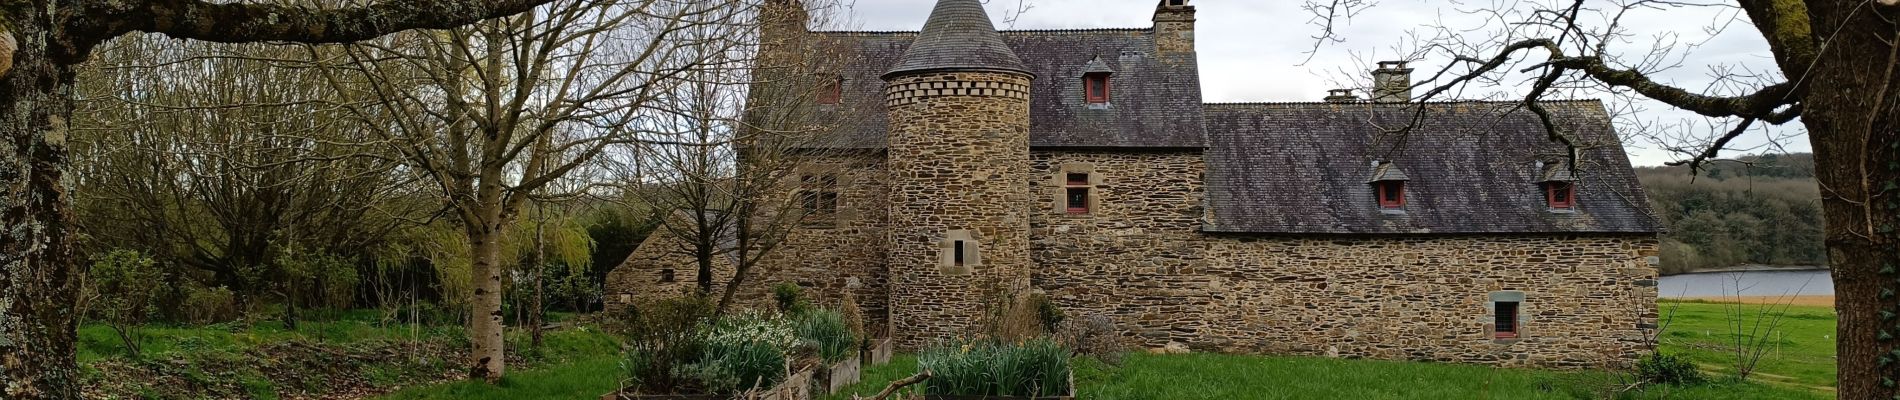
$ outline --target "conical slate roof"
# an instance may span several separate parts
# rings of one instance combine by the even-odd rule
[[[998,70],[1030,74],[1017,54],[1005,44],[979,0],[939,0],[927,22],[899,63],[882,77],[888,79],[901,74],[941,70]]]

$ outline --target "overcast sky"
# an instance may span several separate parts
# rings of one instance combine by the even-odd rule
[[[1356,67],[1396,56],[1394,49],[1409,32],[1442,20],[1448,26],[1474,27],[1483,21],[1460,11],[1489,6],[1494,0],[1433,1],[1421,0],[1388,0],[1355,18],[1341,30],[1345,42],[1325,44],[1306,62],[1317,28],[1310,24],[1313,15],[1301,8],[1302,0],[1191,0],[1198,9],[1197,41],[1205,98],[1209,102],[1319,101],[1329,89],[1341,84],[1342,71],[1360,73]],[[1625,17],[1628,25],[1638,27],[1629,43],[1617,44],[1629,52],[1647,52],[1656,38],[1703,43],[1689,54],[1683,66],[1655,78],[1697,92],[1709,86],[1717,66],[1740,66],[1759,71],[1775,70],[1763,39],[1742,20],[1723,28],[1714,21],[1732,21],[1736,10],[1723,8],[1677,8],[1637,12]],[[1157,0],[1023,0],[1030,8],[1013,22],[1015,29],[1149,28]],[[927,18],[935,0],[855,0],[849,7],[849,19],[829,29],[880,30],[918,30]],[[1810,147],[1797,129],[1752,132],[1733,145],[1727,155],[1773,151],[1807,152]],[[1687,127],[1668,130],[1681,135],[1704,136],[1718,127],[1697,116],[1648,101],[1631,119],[1667,123],[1690,122]],[[1677,158],[1644,138],[1630,138],[1626,144],[1636,165],[1657,165]],[[1016,0],[988,0],[991,17],[1007,30],[1001,20],[1018,8]],[[1418,76],[1441,67],[1445,60],[1425,59],[1413,64]],[[1778,146],[1769,145],[1771,135],[1783,137]],[[1626,134],[1637,129],[1623,125]]]

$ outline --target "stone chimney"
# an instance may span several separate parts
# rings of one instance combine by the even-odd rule
[[[1158,54],[1191,54],[1195,52],[1195,19],[1196,10],[1194,6],[1188,4],[1189,0],[1161,0],[1154,16],[1154,30]]]
[[[1327,97],[1324,98],[1324,101],[1330,103],[1354,103],[1359,101],[1360,99],[1354,94],[1352,89],[1331,89]]]
[[[1373,71],[1373,101],[1383,103],[1398,103],[1409,102],[1412,96],[1411,89],[1412,83],[1410,74],[1414,70],[1407,67],[1407,61],[1383,61],[1378,63],[1378,69]]]
[[[758,17],[762,31],[763,41],[770,45],[792,40],[808,32],[810,14],[805,5],[803,0],[765,0],[758,10]]]

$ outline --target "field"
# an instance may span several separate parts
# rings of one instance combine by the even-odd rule
[[[1712,375],[1732,373],[1736,368],[1735,346],[1738,340],[1747,344],[1755,335],[1750,332],[1768,332],[1767,327],[1771,323],[1780,325],[1763,342],[1766,350],[1749,380],[1766,384],[1829,393],[1836,384],[1835,347],[1833,336],[1836,332],[1835,314],[1831,307],[1793,306],[1777,306],[1769,304],[1738,304],[1664,301],[1659,308],[1663,317],[1669,321],[1660,341],[1662,351],[1685,356],[1699,364]],[[1783,316],[1778,322],[1772,318],[1776,313]]]

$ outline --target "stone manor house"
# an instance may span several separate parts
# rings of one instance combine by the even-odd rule
[[[999,292],[1041,292],[1072,316],[1105,315],[1136,345],[1184,345],[1195,350],[1483,363],[1549,368],[1614,367],[1648,350],[1645,339],[1656,327],[1658,225],[1602,104],[1595,101],[1546,101],[1551,131],[1534,112],[1510,102],[1411,103],[1410,72],[1403,63],[1380,63],[1368,100],[1337,90],[1323,102],[1203,103],[1194,37],[1196,8],[1185,0],[1162,0],[1150,28],[998,31],[978,0],[940,0],[920,32],[837,32],[808,30],[799,0],[770,0],[788,20],[761,31],[768,40],[795,37],[827,44],[850,55],[809,101],[816,113],[865,110],[838,122],[807,162],[823,166],[789,179],[808,217],[737,290],[750,305],[770,303],[769,286],[790,281],[821,297],[852,293],[874,325],[886,327],[903,349],[975,332]],[[691,258],[677,255],[677,239],[656,233],[610,276],[605,296],[610,308],[691,291],[697,274]],[[1552,141],[1551,129],[1570,139],[1571,147]]]

